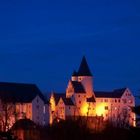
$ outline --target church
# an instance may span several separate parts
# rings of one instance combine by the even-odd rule
[[[69,118],[80,117],[88,117],[92,118],[97,117],[102,117],[104,122],[105,121],[109,121],[110,120],[115,123],[121,123],[122,121],[132,126],[135,126],[135,115],[130,108],[135,106],[135,99],[132,93],[129,88],[125,88],[115,89],[111,91],[94,91],[93,76],[89,68],[87,61],[85,57],[83,57],[79,68],[78,71],[74,71],[72,75],[70,81],[69,79],[67,87],[64,93],[51,92],[50,103],[50,124],[52,124],[54,120],[65,120]]]

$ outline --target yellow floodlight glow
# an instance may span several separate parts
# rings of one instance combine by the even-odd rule
[[[96,112],[97,117],[98,116],[102,116],[103,115],[104,117],[105,111],[105,105],[102,103],[99,104],[98,103],[95,110]]]
[[[51,96],[50,101],[50,103],[51,111],[55,111],[55,101],[53,96]]]
[[[81,115],[86,116],[88,113],[89,109],[87,108],[89,108],[89,104],[85,102],[85,104],[84,102],[82,106],[81,107]]]

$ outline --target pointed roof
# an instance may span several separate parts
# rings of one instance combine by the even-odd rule
[[[66,98],[66,93],[53,93],[53,95],[56,105],[57,105],[60,99],[61,98],[65,104],[66,105],[74,105],[73,100],[72,102],[71,98]]]
[[[66,94],[67,93],[53,93],[53,94],[55,101],[56,105],[57,105],[60,99],[61,98],[65,98]]]
[[[78,76],[92,76],[91,72],[90,71],[89,67],[86,60],[85,56],[83,56],[82,61],[79,68],[78,72]]]
[[[74,104],[71,98],[62,97],[62,99],[65,105],[74,106]]]

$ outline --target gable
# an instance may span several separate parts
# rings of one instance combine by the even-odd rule
[[[62,100],[61,96],[58,102],[57,106],[65,106],[63,99]]]
[[[60,98],[58,102],[58,104],[62,104],[60,105],[64,104],[66,106],[74,106],[74,104],[71,98],[61,97]]]
[[[122,96],[122,98],[129,98],[133,97],[134,98],[133,94],[131,92],[127,87]]]
[[[40,103],[38,104],[44,103],[42,99],[41,100],[40,96],[37,95],[32,101],[32,103],[38,103],[36,104]]]
[[[62,98],[66,96],[66,94],[64,93],[53,93],[52,95],[54,99],[56,105],[57,105],[61,97],[62,97]]]
[[[68,84],[67,89],[67,93],[74,93],[74,90],[72,82],[73,81],[69,81]]]

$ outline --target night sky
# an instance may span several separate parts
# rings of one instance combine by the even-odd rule
[[[33,0],[1,0],[0,3],[0,81],[5,82],[10,82],[33,83],[37,84],[44,93],[52,91],[56,91],[61,92],[65,91],[68,81],[74,69],[78,69],[83,55],[85,55],[91,70],[94,77],[94,84],[95,90],[111,90],[115,88],[128,87],[136,94],[139,92],[140,88],[140,0],[64,0],[37,0],[39,1]]]

